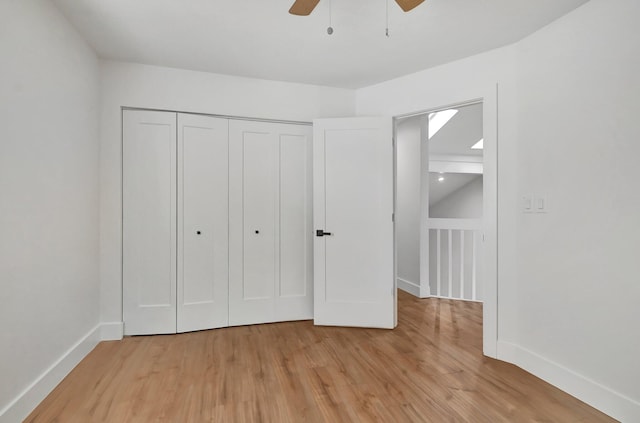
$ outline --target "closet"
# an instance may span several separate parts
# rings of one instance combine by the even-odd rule
[[[126,335],[174,333],[238,325],[313,318],[312,217],[312,153],[311,126],[304,125],[230,119],[201,115],[139,110],[123,110],[123,317]]]

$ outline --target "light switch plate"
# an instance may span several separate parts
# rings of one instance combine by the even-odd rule
[[[536,195],[534,198],[534,203],[533,205],[535,214],[536,213],[547,213],[548,209],[548,201],[546,195]]]
[[[521,197],[521,208],[523,213],[534,213],[534,195],[532,194],[526,194]]]

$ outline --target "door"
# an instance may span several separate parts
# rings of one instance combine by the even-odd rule
[[[393,328],[396,323],[395,314],[396,294],[394,276],[393,201],[393,161],[392,118],[349,118],[345,119],[323,119],[314,121],[313,151],[314,169],[314,228],[316,232],[314,247],[314,321],[316,325],[326,325]]]
[[[312,286],[311,149],[311,130],[308,126],[237,120],[231,120],[229,124],[230,139],[230,265],[229,306],[229,325],[238,325],[312,318]]]
[[[275,306],[275,321],[304,320],[313,318],[313,213],[312,137],[312,127],[305,125],[278,124],[275,129],[278,133],[277,145],[279,165],[279,254],[278,258],[279,272]]]
[[[178,114],[178,221],[177,332],[182,332],[223,327],[228,326],[228,143],[228,120],[203,115]]]
[[[126,335],[157,334],[176,333],[176,113],[126,110],[123,113],[123,310]]]

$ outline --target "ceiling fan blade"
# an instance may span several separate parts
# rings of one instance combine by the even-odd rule
[[[421,4],[424,0],[395,0],[397,4],[401,7],[404,12],[407,12],[411,10]]]
[[[289,10],[289,13],[294,15],[305,16],[309,15],[314,9],[319,2],[319,0],[296,0]]]

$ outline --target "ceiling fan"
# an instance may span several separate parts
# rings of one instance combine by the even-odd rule
[[[316,7],[320,0],[295,0],[294,4],[290,7],[289,13],[294,15],[305,16],[309,15],[314,9]],[[407,12],[411,10],[421,4],[425,0],[395,0],[397,4],[401,7],[404,12]]]

